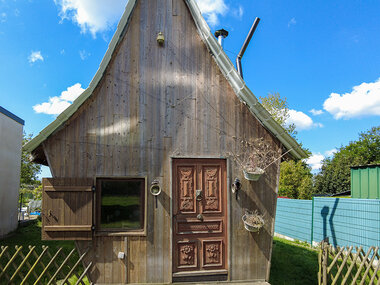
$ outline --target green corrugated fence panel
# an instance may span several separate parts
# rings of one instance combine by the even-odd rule
[[[371,194],[369,188],[369,169],[360,169],[360,180],[361,194],[362,192],[361,198],[367,199],[374,198],[369,196],[371,196]]]
[[[352,198],[371,199],[380,199],[380,166],[369,166],[365,168],[361,167],[351,169],[351,190]]]
[[[369,171],[369,178],[370,176],[369,183],[369,188],[371,192],[371,198],[374,199],[379,199],[380,197],[380,167],[375,167],[377,168],[370,168]]]
[[[358,198],[361,196],[360,191],[360,180],[359,171],[352,169],[351,170],[351,197],[354,198]]]

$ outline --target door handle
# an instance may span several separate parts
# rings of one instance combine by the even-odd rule
[[[198,220],[203,221],[204,219],[204,218],[202,214],[198,214],[197,217]]]
[[[196,199],[197,201],[201,201],[203,197],[202,190],[196,190]]]

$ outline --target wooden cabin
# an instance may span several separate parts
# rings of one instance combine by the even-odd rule
[[[242,172],[231,154],[240,152],[240,140],[263,138],[277,151],[286,152],[295,159],[301,159],[306,155],[293,138],[277,124],[248,88],[211,32],[194,0],[129,0],[116,32],[96,74],[89,86],[78,99],[26,146],[32,152],[34,161],[50,167],[53,178],[43,180],[43,240],[75,240],[78,250],[91,249],[86,264],[94,262],[88,277],[96,284],[159,283],[218,281],[233,282],[267,282],[269,276],[279,175],[279,160],[272,164],[257,182],[245,180]],[[247,232],[242,221],[244,208],[264,214],[265,224],[259,233]],[[241,190],[231,193],[236,178],[241,180]]]

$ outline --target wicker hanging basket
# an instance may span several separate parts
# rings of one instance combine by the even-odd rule
[[[256,168],[255,170],[251,171],[247,170],[243,170],[244,175],[245,179],[249,180],[250,181],[258,181],[260,177],[264,174],[265,171],[264,170],[260,168]]]
[[[246,210],[246,212],[242,217],[245,229],[250,232],[259,232],[260,229],[264,226],[265,222],[263,215],[259,214],[257,210],[255,212],[251,212]]]

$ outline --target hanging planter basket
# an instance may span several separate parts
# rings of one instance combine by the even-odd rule
[[[242,216],[242,218],[244,225],[245,229],[250,232],[259,232],[260,229],[264,226],[265,222],[263,216],[261,215],[256,211],[252,213],[247,211],[246,210],[246,214]]]
[[[249,180],[250,181],[258,181],[260,177],[264,174],[265,171],[264,170],[260,168],[256,168],[255,170],[251,171],[243,170],[244,175],[245,179]]]

